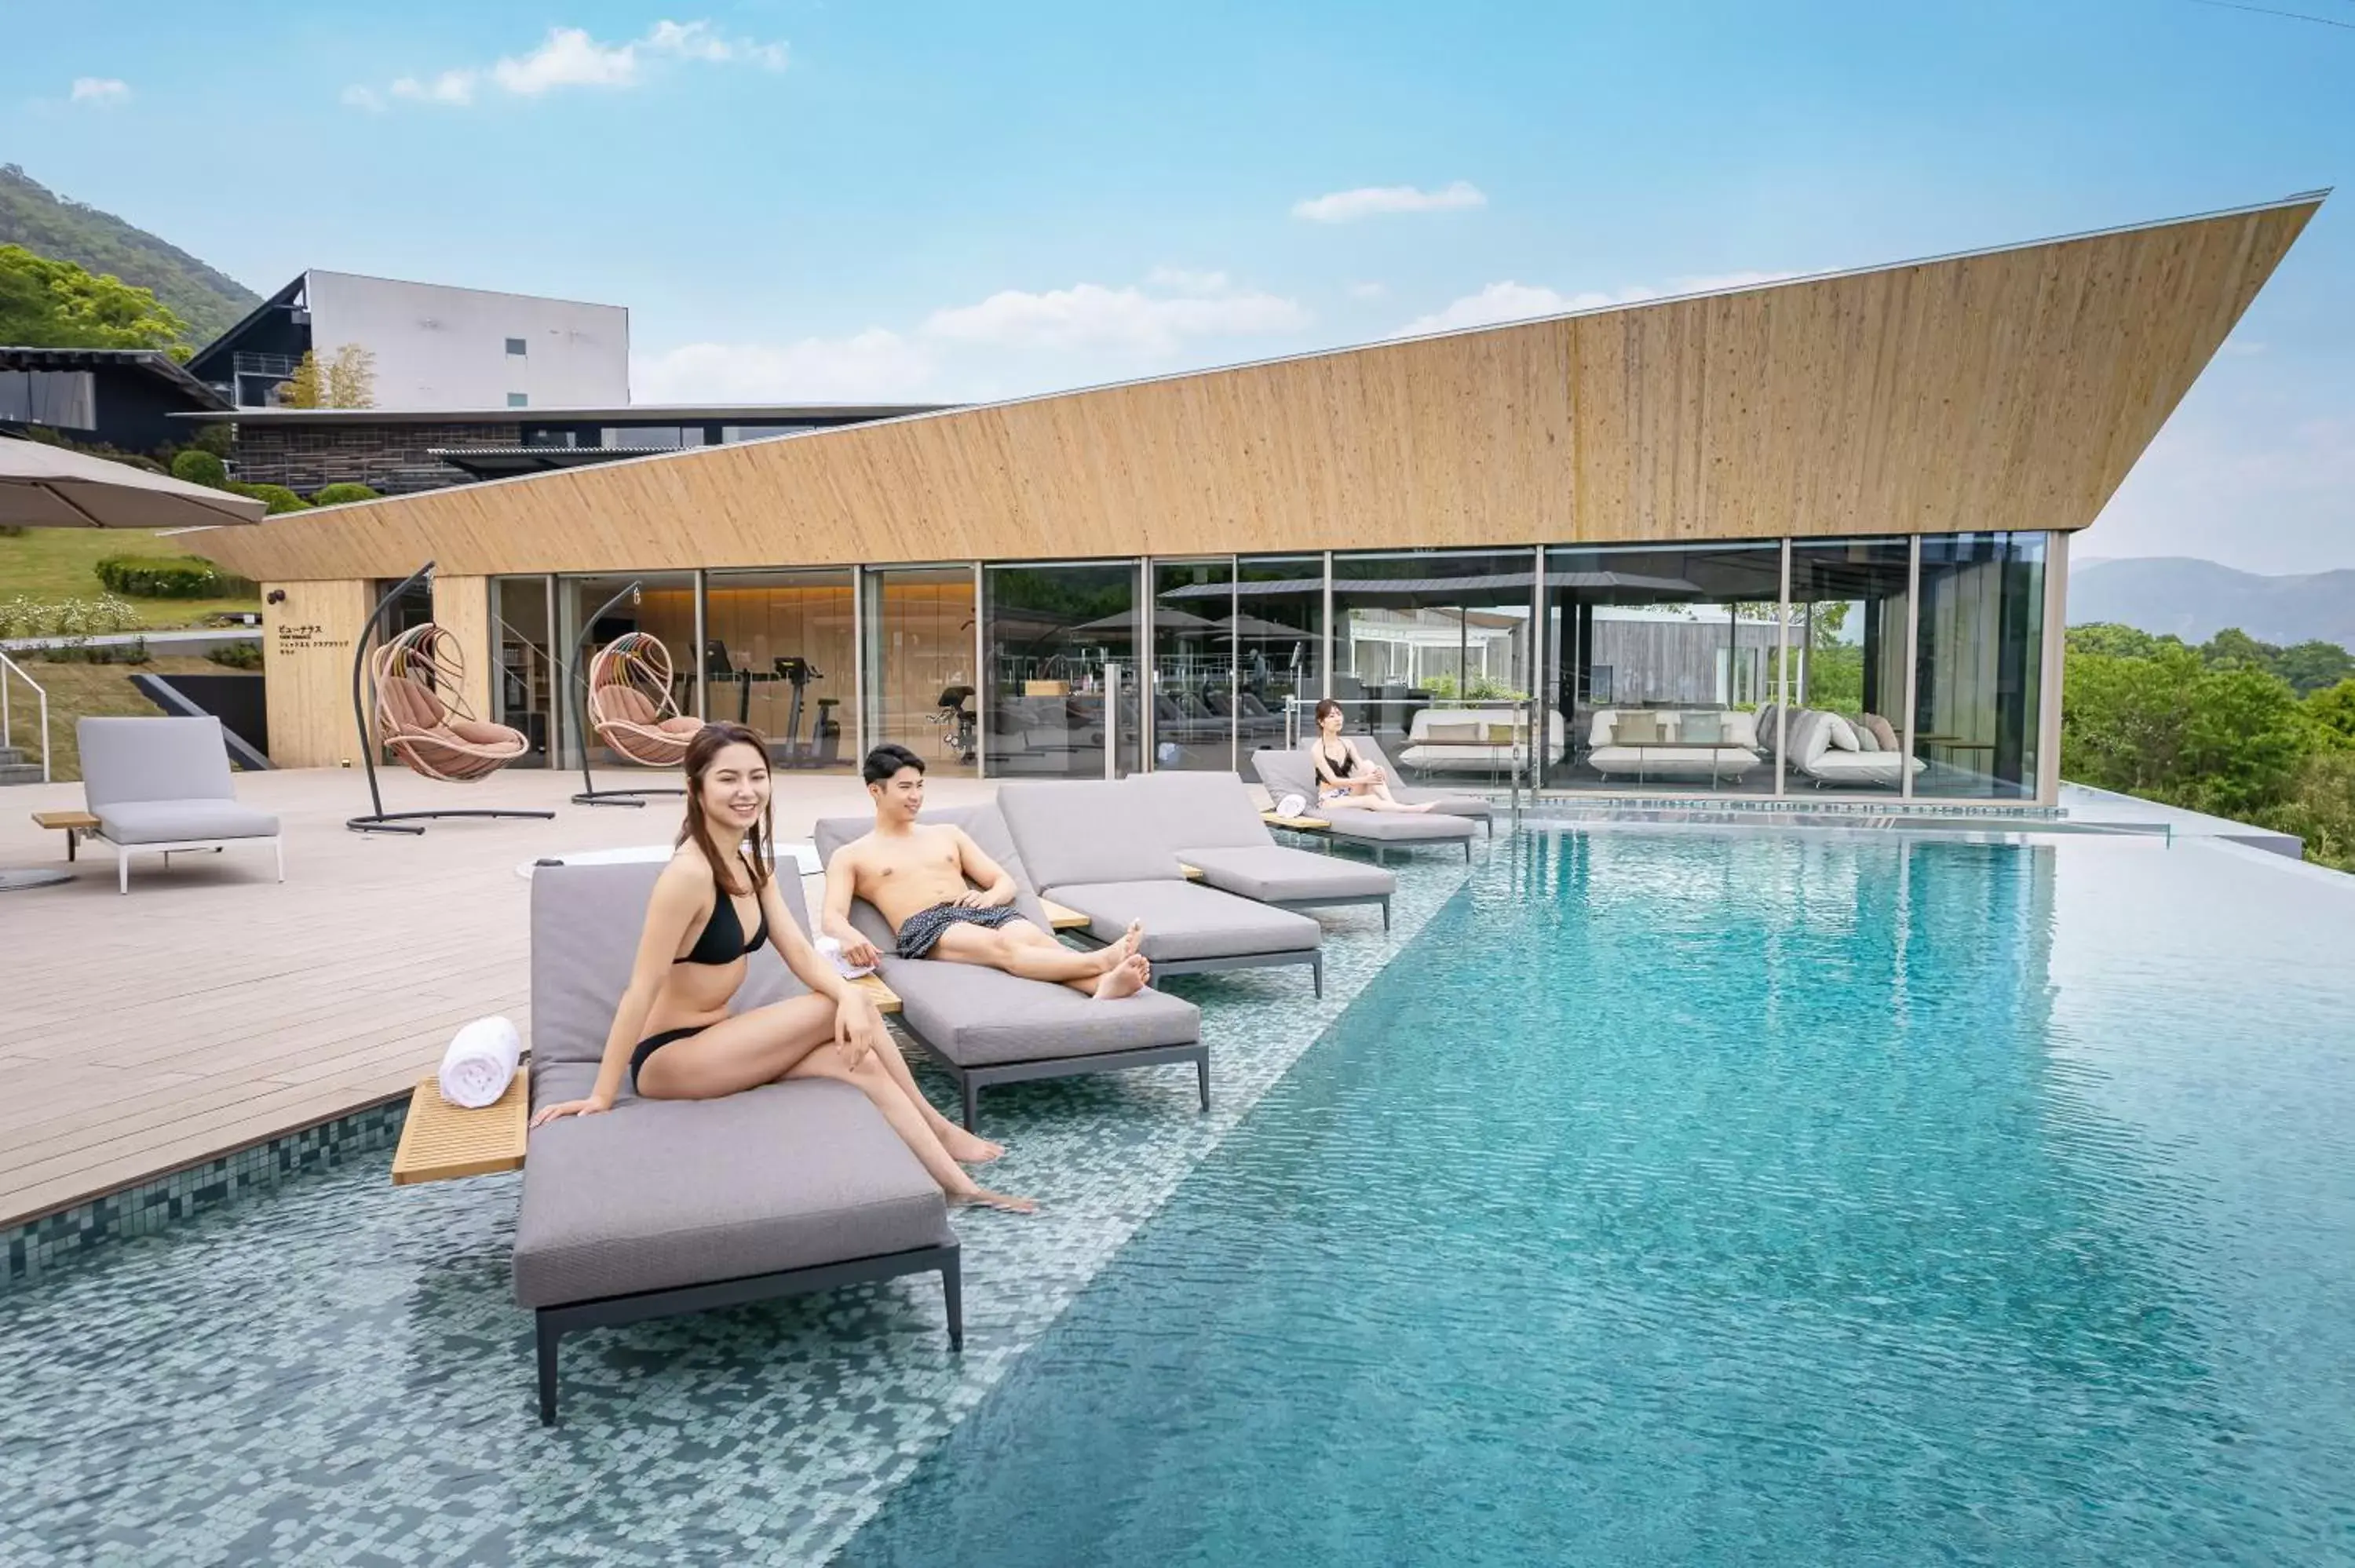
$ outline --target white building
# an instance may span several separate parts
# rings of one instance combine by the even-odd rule
[[[629,403],[627,308],[314,270],[297,278],[193,359],[188,368],[200,379],[221,388],[240,407],[267,407],[306,351],[326,365],[348,344],[367,349],[373,361],[373,407],[388,410],[423,411],[507,408],[613,407]]]

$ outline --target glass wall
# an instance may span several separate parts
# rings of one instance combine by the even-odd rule
[[[851,728],[857,677],[855,591],[849,568],[709,573],[705,623],[708,715],[751,724],[769,740],[773,765],[781,768],[854,768],[858,760]]]
[[[1098,564],[1006,566],[986,567],[984,639],[986,664],[986,770],[992,777],[1104,778],[1108,729],[1118,773],[1135,771],[1140,755],[1137,565],[1132,562]],[[1107,668],[1120,666],[1120,687],[1107,699]]]
[[[1787,645],[1789,725],[1782,733],[1787,789],[1900,794],[1910,770],[1919,782],[1920,767],[1903,767],[1903,713],[1911,543],[1904,537],[1793,543]]]
[[[564,687],[557,699],[560,759],[565,767],[579,767],[581,737],[576,728],[588,664],[598,650],[627,631],[643,631],[658,638],[669,656],[672,671],[671,697],[680,714],[696,713],[697,593],[692,573],[565,577],[558,579],[559,674]],[[634,767],[592,738],[591,761],[596,767]],[[607,606],[634,582],[638,591]]]
[[[980,709],[976,694],[975,573],[971,566],[868,568],[863,575],[865,645],[863,662],[866,747],[892,741],[917,752],[932,771],[970,776],[977,772]]]
[[[2037,780],[2046,542],[2043,535],[1991,533],[1925,537],[1921,540],[1920,614],[1915,670],[1914,754],[1922,768],[1913,784],[1916,795],[1991,799],[2033,799]]]
[[[1154,766],[1160,769],[1231,769],[1236,767],[1234,747],[1238,675],[1234,649],[1237,627],[1234,562],[1229,556],[1202,560],[1156,560],[1153,564],[1153,646],[1150,673]],[[1295,635],[1270,622],[1270,630],[1283,636]]]
[[[1369,736],[1409,783],[1505,781],[1527,736],[1517,730],[1513,704],[1527,699],[1533,671],[1533,551],[1507,552],[1407,552],[1333,556],[1333,668],[1328,694],[1343,702],[1348,733]],[[1547,747],[1558,756],[1565,731],[1551,725]]]
[[[551,578],[545,576],[496,577],[491,584],[494,642],[496,652],[491,720],[523,733],[531,744],[529,751],[508,767],[549,767],[549,748],[553,741],[552,703],[563,688],[552,633]]]
[[[1559,548],[1547,551],[1545,586],[1547,653],[1544,705],[1563,739],[1548,755],[1543,783],[1555,789],[1625,790],[1662,788],[1771,795],[1776,783],[1773,741],[1759,730],[1760,709],[1775,699],[1782,546],[1768,542],[1690,548]]]
[[[1241,556],[1237,562],[1234,617],[1237,692],[1232,703],[1239,762],[1262,747],[1279,747],[1313,732],[1306,709],[1326,692],[1326,575],[1324,556],[1313,555]]]

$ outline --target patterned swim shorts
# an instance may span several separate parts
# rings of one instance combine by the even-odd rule
[[[911,916],[898,930],[897,956],[907,959],[925,958],[947,927],[964,922],[996,929],[1020,916],[1014,906],[975,908],[945,902],[927,908]]]

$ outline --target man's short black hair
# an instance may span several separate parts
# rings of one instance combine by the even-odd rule
[[[905,747],[893,743],[885,743],[876,747],[867,755],[862,768],[863,780],[869,786],[886,782],[903,768],[912,768],[922,775],[926,769],[922,759]]]

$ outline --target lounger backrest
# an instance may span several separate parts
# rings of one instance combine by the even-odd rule
[[[83,773],[86,802],[91,810],[135,802],[234,799],[234,793],[221,724],[217,717],[82,717],[76,729]]]
[[[1018,890],[1016,908],[1043,929],[1052,929],[1036,887],[998,810],[992,805],[928,810],[920,814],[920,822],[961,826],[982,852],[1014,876]],[[873,819],[867,817],[820,818],[815,825],[813,838],[821,864],[830,864],[837,851],[871,830]],[[853,899],[851,924],[870,940],[888,947],[895,940],[888,920],[864,899]]]
[[[1059,885],[1181,879],[1174,844],[1161,834],[1149,814],[1137,809],[1137,796],[1122,783],[1108,781],[1024,781],[1002,785],[996,804],[1038,888],[1050,894]]]
[[[538,1061],[598,1061],[622,995],[626,989],[652,891],[662,863],[536,866],[531,887],[531,1033],[534,1056]],[[745,981],[730,1006],[738,1012],[804,993],[806,990],[769,947],[750,959]],[[786,908],[805,933],[808,929],[798,875],[788,860],[776,881]]]
[[[1143,800],[1139,810],[1149,815],[1160,835],[1178,849],[1265,847],[1274,842],[1238,774],[1227,771],[1168,770],[1132,776],[1126,782]]]
[[[1258,779],[1278,802],[1288,794],[1299,794],[1313,805],[1317,797],[1315,775],[1306,750],[1262,749],[1252,753],[1252,762]]]

